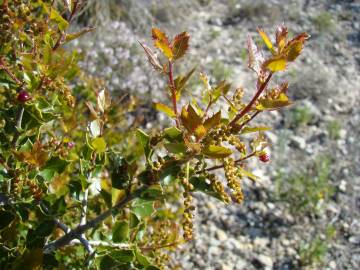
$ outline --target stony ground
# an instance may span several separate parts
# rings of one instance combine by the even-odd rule
[[[315,1],[308,0],[288,1],[266,0],[252,1],[220,0],[144,1],[119,1],[117,8],[102,6],[96,14],[97,21],[87,21],[85,15],[83,23],[97,23],[99,27],[94,37],[81,39],[78,45],[86,53],[83,65],[91,73],[105,78],[113,92],[130,91],[134,94],[161,100],[165,98],[161,90],[164,84],[150,69],[136,40],[149,41],[150,26],[159,26],[171,33],[186,30],[192,35],[191,43],[190,60],[183,63],[183,70],[195,63],[200,63],[197,68],[213,75],[215,81],[225,77],[237,86],[244,86],[251,91],[254,77],[246,67],[246,33],[255,34],[256,27],[260,25],[269,31],[284,21],[292,33],[309,32],[313,36],[299,62],[291,67],[286,78],[290,83],[290,92],[296,103],[292,108],[280,113],[276,112],[261,116],[257,121],[272,123],[273,131],[266,133],[272,144],[272,162],[268,165],[260,165],[256,161],[249,162],[249,167],[256,168],[255,174],[261,176],[261,181],[255,184],[244,182],[247,200],[242,205],[226,206],[213,199],[197,195],[196,239],[174,255],[174,265],[186,269],[358,269],[360,262],[360,131],[360,3],[356,1]],[[159,114],[158,120],[163,121]]]

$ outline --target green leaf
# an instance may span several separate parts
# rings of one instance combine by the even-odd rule
[[[132,229],[136,228],[139,225],[140,221],[137,216],[133,213],[131,211],[129,221],[129,228]]]
[[[250,172],[245,170],[245,169],[240,166],[238,168],[240,171],[242,175],[247,177],[251,180],[253,181],[257,181],[259,178],[259,177],[255,175]]]
[[[6,211],[2,211],[1,209],[0,214],[0,230],[1,230],[6,227],[14,220],[15,216],[15,215],[10,212]]]
[[[150,262],[148,258],[140,253],[140,251],[136,250],[135,249],[135,254],[137,262],[143,266],[145,267],[150,266]]]
[[[154,103],[154,107],[155,109],[164,113],[171,118],[175,118],[176,116],[175,112],[171,108],[164,104],[160,103]]]
[[[150,162],[150,158],[153,152],[150,146],[150,139],[149,135],[145,133],[145,132],[138,128],[136,134],[139,141],[143,148],[145,156],[148,162],[149,164]]]
[[[127,222],[121,221],[123,222],[117,222],[114,226],[112,234],[112,238],[113,242],[118,243],[124,242],[128,240],[129,236],[129,225]]]
[[[206,177],[202,176],[192,176],[189,180],[192,185],[194,186],[194,190],[197,191],[202,192],[206,194],[221,200],[221,196],[214,190],[211,184],[206,181]]]
[[[55,175],[56,174],[61,174],[66,168],[69,163],[68,161],[61,159],[58,157],[52,157],[52,158],[48,160],[39,173],[39,175],[43,177],[45,181],[50,181]]]
[[[106,151],[106,143],[103,137],[97,137],[92,140],[91,145],[96,152],[98,153],[102,153]]]
[[[164,129],[164,135],[165,139],[172,143],[177,142],[182,142],[183,140],[182,132],[177,128],[175,127],[172,127]]]
[[[288,98],[285,93],[281,93],[278,98],[274,99],[267,98],[259,100],[259,104],[256,107],[257,110],[273,110],[281,108],[292,104],[292,103]]]
[[[159,179],[162,185],[168,185],[172,183],[177,177],[179,173],[181,170],[181,166],[174,162],[174,163],[169,164],[163,168],[162,168],[160,173],[159,174]]]
[[[141,193],[140,198],[146,200],[154,201],[155,200],[159,200],[163,199],[164,196],[162,188],[160,185],[153,185],[151,186]]]
[[[132,262],[134,260],[135,256],[134,251],[132,250],[128,250],[124,249],[122,250],[116,250],[112,251],[109,255],[114,259],[119,262],[124,263]],[[120,269],[119,267],[118,269]]]
[[[69,23],[59,14],[55,8],[52,8],[51,11],[50,18],[51,20],[56,22],[57,23],[60,30],[63,31],[68,27]]]
[[[232,150],[228,148],[221,146],[213,145],[209,145],[204,148],[203,150],[203,154],[209,157],[214,158],[224,158],[232,154]]]
[[[164,146],[168,152],[172,153],[173,154],[177,154],[184,155],[186,153],[187,149],[186,145],[183,143],[165,143]]]
[[[109,170],[111,174],[112,187],[118,189],[126,189],[128,186],[132,177],[136,171],[136,167],[135,169],[136,164],[135,163],[131,164],[126,161],[127,160],[117,155],[113,156],[114,155],[109,155]]]
[[[204,124],[203,124],[207,131],[208,130],[209,130],[219,124],[221,120],[221,111],[218,111],[218,112],[214,114],[214,115],[210,117],[205,120]]]
[[[95,28],[93,27],[87,27],[77,32],[71,33],[67,33],[65,37],[65,42],[63,43],[66,43],[78,38],[83,35],[91,31],[95,30]]]
[[[154,211],[153,205],[153,201],[151,201],[140,199],[139,198],[135,200],[134,201],[132,205],[132,210],[136,215],[139,219],[140,219],[151,216],[151,215]]]
[[[55,228],[55,221],[53,220],[46,220],[42,222],[36,227],[36,228],[33,234],[34,236],[39,237],[45,237],[51,234]]]
[[[221,81],[216,87],[211,90],[211,94],[212,100],[213,103],[217,101],[221,95],[226,95],[230,89],[231,85],[230,83],[226,83],[226,81]]]
[[[258,127],[245,127],[241,129],[240,134],[244,134],[256,132],[261,131],[267,131],[272,129],[269,127],[264,126],[260,126]]]
[[[174,38],[173,44],[172,47],[173,60],[175,60],[179,59],[184,56],[189,47],[189,41],[190,37],[188,33],[186,32],[182,32]]]

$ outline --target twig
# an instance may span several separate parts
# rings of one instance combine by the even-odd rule
[[[169,78],[169,84],[171,92],[171,96],[173,107],[174,112],[176,116],[176,125],[179,129],[180,125],[177,108],[176,92],[176,88],[173,77],[173,66],[171,61],[169,61],[169,70],[168,74]]]
[[[113,213],[123,208],[127,203],[140,196],[140,194],[148,188],[147,186],[143,186],[143,187],[132,193],[127,195],[118,203],[114,206],[83,225],[80,225],[55,241],[48,244],[43,247],[44,253],[49,253],[62,247],[69,244],[73,240],[79,235],[83,234],[83,233],[92,228],[93,228],[103,221]]]
[[[95,240],[90,240],[88,241],[91,246],[95,246],[96,247],[100,246],[113,247],[121,249],[127,249],[131,246],[129,244],[125,243],[116,243],[103,241]],[[71,245],[82,244],[78,239],[74,239],[68,244]]]
[[[256,153],[257,152],[253,152],[248,155],[244,157],[240,158],[235,161],[235,164],[240,163],[245,160],[255,155]],[[223,165],[218,165],[216,166],[211,167],[207,169],[205,170],[207,171],[211,171],[222,168],[225,166]],[[198,171],[197,173],[199,173]]]
[[[264,82],[261,85],[252,99],[242,111],[240,111],[240,113],[236,115],[234,119],[229,123],[229,126],[234,126],[238,120],[244,116],[244,115],[250,111],[253,105],[265,89],[269,82],[271,78],[273,73],[270,72],[268,76]]]

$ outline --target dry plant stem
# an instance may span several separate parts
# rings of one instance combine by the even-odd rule
[[[180,124],[178,116],[177,106],[176,93],[176,89],[173,77],[173,65],[171,61],[169,61],[169,73],[168,71],[170,90],[171,88],[171,96],[173,107],[174,112],[176,116],[176,125],[179,129],[180,125]]]
[[[240,113],[236,115],[234,119],[229,123],[230,126],[234,126],[238,120],[240,120],[244,115],[250,111],[253,105],[259,97],[264,90],[265,90],[267,85],[271,78],[273,74],[271,71],[268,76],[264,82],[261,85],[252,99],[242,111],[240,111]]]
[[[4,70],[11,78],[14,82],[20,86],[24,85],[23,84],[16,76],[17,75],[13,74],[3,61],[4,60],[0,58],[0,70]]]
[[[100,223],[113,214],[113,213],[118,211],[124,207],[129,202],[138,197],[149,187],[143,186],[134,192],[125,196],[122,200],[110,209],[104,212],[93,219],[87,222],[86,224],[77,226],[75,229],[71,230],[63,236],[53,242],[49,243],[50,244],[45,245],[43,249],[44,253],[50,253],[64,246],[69,244],[74,239],[78,238],[78,236],[83,234],[88,230],[95,227]]]
[[[255,155],[256,153],[257,152],[254,152],[250,153],[250,154],[246,156],[236,160],[235,162],[236,164],[241,162]],[[207,169],[205,170],[207,171],[211,171],[222,168],[225,166],[223,165],[218,165],[216,166],[211,167]]]

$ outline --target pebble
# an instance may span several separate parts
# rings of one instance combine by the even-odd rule
[[[226,241],[228,238],[227,234],[222,230],[220,229],[219,228],[216,232],[216,236],[219,241]]]
[[[293,146],[298,148],[299,149],[304,150],[306,147],[306,140],[304,138],[294,135],[291,138],[291,143]]]
[[[263,254],[261,254],[257,256],[257,260],[264,266],[266,267],[270,267],[270,269],[273,265],[273,261],[271,257]]]

